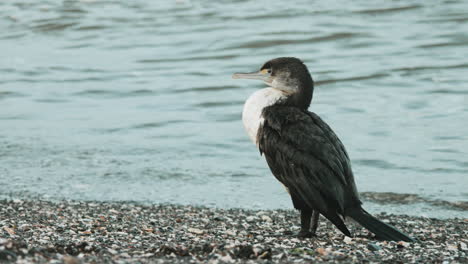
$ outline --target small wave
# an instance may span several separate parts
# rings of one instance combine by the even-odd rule
[[[304,39],[281,39],[265,40],[253,41],[240,45],[227,47],[226,49],[233,49],[254,48],[264,48],[277,46],[286,45],[306,43],[312,43],[336,40],[354,38],[363,35],[359,33],[341,32],[337,32],[339,33],[334,33],[329,35],[323,36]]]
[[[140,96],[147,95],[154,95],[155,93],[155,91],[147,89],[140,89],[132,91],[131,91],[126,94],[131,95]]]
[[[369,132],[369,136],[370,135],[378,137],[387,137],[391,134],[387,131],[371,131],[373,132]]]
[[[215,121],[222,122],[229,122],[241,120],[242,117],[240,112],[237,113],[228,114],[224,114],[219,117],[215,119],[217,120]]]
[[[432,149],[430,150],[434,152],[449,153],[461,153],[458,150],[445,148],[434,148],[436,149]]]
[[[445,141],[446,140],[463,140],[463,137],[461,136],[434,136],[433,139],[437,141],[441,140]]]
[[[73,95],[78,96],[82,96],[100,98],[109,98],[126,97],[141,96],[145,96],[152,95],[156,94],[155,91],[146,89],[142,89],[125,92],[108,90],[94,89],[96,90],[87,90],[74,93],[73,94]]]
[[[426,44],[415,46],[418,48],[435,48],[446,47],[461,46],[465,46],[466,44],[466,42],[439,42],[441,43]]]
[[[74,26],[78,24],[77,22],[64,23],[54,22],[52,23],[48,23],[36,25],[31,28],[34,30],[40,31],[42,32],[61,31],[69,28]]]
[[[237,17],[230,16],[226,16],[220,17],[223,19],[233,19],[237,20],[241,19],[242,21],[246,21],[263,20],[272,19],[291,18],[291,14],[287,12],[284,10],[281,11],[283,12],[279,12],[266,14],[259,15],[245,16],[241,18]]]
[[[48,98],[43,98],[41,99],[37,99],[33,100],[36,102],[45,103],[65,103],[70,101],[65,99]]]
[[[344,82],[355,81],[372,79],[376,79],[386,77],[390,75],[386,74],[371,74],[373,75],[361,76],[345,78],[331,79],[330,79],[315,81],[314,84],[318,86],[320,85],[332,83]]]
[[[80,31],[88,31],[101,30],[109,28],[107,27],[109,26],[99,25],[89,25],[87,26],[80,26],[75,29],[75,30]]]
[[[78,49],[83,48],[92,47],[92,44],[88,43],[81,43],[83,44],[78,44],[68,45],[61,47],[64,49]]]
[[[403,105],[406,109],[417,110],[426,108],[428,105],[428,103],[424,101],[411,101],[409,102],[403,104]]]
[[[371,9],[355,11],[354,13],[365,14],[375,15],[380,14],[392,13],[410,10],[418,9],[422,7],[422,5],[409,5],[411,6],[406,6],[389,8]]]
[[[374,202],[382,204],[405,204],[422,203],[426,203],[434,206],[443,207],[447,209],[458,210],[468,210],[468,202],[462,201],[453,202],[442,200],[434,200],[425,198],[416,194],[399,193],[385,192],[361,192],[360,195],[363,199]]]
[[[169,121],[159,122],[154,122],[144,123],[136,125],[130,127],[130,129],[148,129],[162,127],[173,124],[183,123],[187,123],[191,121],[185,120],[167,120]]]
[[[140,175],[144,176],[142,177],[147,177],[153,180],[157,179],[158,180],[167,180],[186,181],[193,180],[193,178],[190,174],[181,172],[174,172],[162,171],[152,168],[145,168],[140,171]]]
[[[391,163],[383,160],[375,159],[358,159],[360,160],[355,160],[354,163],[362,165],[367,166],[378,168],[387,169],[399,169],[401,168],[396,165]]]
[[[0,39],[14,39],[23,37],[27,35],[28,34],[23,32],[21,33],[17,33],[17,32],[15,33],[7,32],[7,34],[3,36],[0,36]]]
[[[237,58],[240,55],[218,55],[214,56],[198,56],[194,57],[178,58],[157,59],[148,59],[138,60],[135,62],[140,63],[155,63],[176,62],[192,61],[209,60],[225,60]]]
[[[120,93],[116,91],[104,90],[94,89],[96,90],[87,90],[74,93],[73,95],[78,96],[89,96],[93,97],[110,96],[118,96]]]
[[[213,102],[205,102],[196,104],[193,106],[207,108],[216,107],[229,106],[238,105],[242,105],[245,103],[242,101],[226,101],[224,102],[220,101],[217,101]]]
[[[27,95],[21,93],[8,91],[0,91],[0,100],[2,99],[18,97],[23,97]]]
[[[416,71],[435,70],[454,69],[459,69],[468,68],[468,64],[466,63],[462,64],[449,65],[431,66],[420,66],[408,67],[404,67],[392,69],[392,71],[397,72],[411,72]]]
[[[467,167],[468,169],[468,162],[466,161],[461,161],[450,159],[442,158],[444,159],[437,158],[439,159],[433,159],[433,161],[447,163],[453,164],[460,167]]]
[[[195,92],[203,92],[222,91],[227,90],[238,89],[239,87],[240,86],[228,85],[221,85],[219,86],[209,86],[195,87],[184,89],[175,90],[172,92],[176,93]]]
[[[127,127],[117,127],[113,128],[97,129],[95,131],[106,134],[107,133],[114,133],[131,130],[140,130],[158,128],[163,127],[174,124],[185,123],[189,123],[193,121],[187,120],[167,120],[169,121],[155,122],[149,122],[145,123],[137,124]]]
[[[31,120],[31,118],[29,116],[25,115],[12,115],[10,116],[0,116],[0,120]]]
[[[468,94],[468,89],[466,90],[462,90],[444,89],[436,89],[428,91],[429,94],[462,94],[460,95]]]
[[[340,107],[339,109],[344,112],[351,113],[362,113],[366,111],[360,108],[350,107]]]
[[[468,174],[468,170],[462,169],[457,169],[449,168],[443,167],[445,168],[436,168],[425,170],[420,170],[429,173],[434,173],[440,175],[453,173],[456,174]]]
[[[435,18],[419,20],[418,22],[421,23],[425,24],[430,23],[434,23],[449,22],[453,22],[462,24],[468,21],[468,17],[466,17],[466,14],[464,14],[459,17],[440,18]],[[453,13],[452,15],[454,15]]]

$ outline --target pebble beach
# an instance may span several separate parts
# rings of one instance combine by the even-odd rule
[[[441,219],[385,214],[376,215],[381,219],[414,237],[418,241],[414,243],[379,241],[363,228],[349,222],[354,238],[345,237],[322,217],[316,238],[299,239],[294,236],[299,230],[299,215],[295,210],[264,210],[223,209],[176,205],[144,205],[133,203],[60,201],[1,200],[0,205],[0,262],[11,263],[206,263],[419,263],[468,263],[468,218]]]

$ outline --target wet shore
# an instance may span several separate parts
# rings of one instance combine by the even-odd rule
[[[468,219],[441,219],[379,214],[379,218],[395,226],[418,240],[414,243],[378,241],[364,229],[350,223],[354,238],[343,237],[328,221],[321,219],[317,238],[299,240],[293,235],[299,231],[299,214],[292,210],[268,210],[264,211],[233,209],[225,209],[172,205],[142,205],[130,203],[112,203],[67,201],[57,202],[21,200],[1,200],[0,205],[0,262],[35,263],[190,263],[206,262],[211,263],[288,263],[298,262],[333,263],[369,262],[388,263],[468,263]]]

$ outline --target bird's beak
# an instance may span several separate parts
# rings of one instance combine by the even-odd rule
[[[235,79],[252,79],[265,81],[265,82],[269,80],[270,74],[269,74],[264,71],[256,71],[258,72],[246,73],[236,73],[232,75],[232,78]]]

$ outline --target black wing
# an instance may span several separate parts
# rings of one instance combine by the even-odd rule
[[[272,106],[264,108],[263,115],[265,120],[258,133],[258,141],[260,150],[265,156],[268,164],[274,176],[287,187],[293,199],[298,199],[312,209],[317,210],[341,229],[345,225],[339,215],[346,216],[346,208],[360,205],[348,156],[342,143],[327,124],[316,114],[293,107],[281,106]]]

